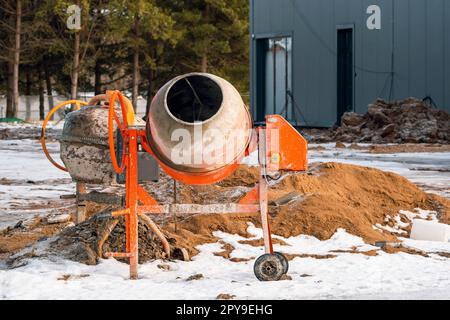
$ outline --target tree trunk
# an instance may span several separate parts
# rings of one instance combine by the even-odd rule
[[[94,89],[95,95],[98,95],[102,93],[101,88],[101,65],[99,61],[97,60],[95,65],[94,76]]]
[[[10,107],[7,111],[7,117],[17,117],[18,110],[19,104],[19,75],[20,53],[20,44],[22,16],[22,4],[21,0],[16,0],[16,10],[15,31],[12,69],[13,67],[12,81],[11,85],[12,93],[11,97],[12,99],[12,103]]]
[[[137,100],[139,93],[139,49],[136,44],[136,47],[134,48],[133,57],[133,68],[132,89],[132,101],[133,107],[136,113],[137,107]],[[134,24],[134,29],[135,37],[138,38],[139,22],[139,18],[138,14],[136,14]]]
[[[12,86],[13,80],[13,65],[11,62],[7,62],[7,102],[6,113],[6,117],[12,117],[14,116],[13,107],[13,90]]]
[[[31,74],[31,68],[32,67],[28,66],[25,73],[26,77],[25,90],[25,98],[26,112],[25,119],[29,121],[32,117],[31,112],[32,114],[31,96],[32,83]]]
[[[206,73],[207,71],[208,61],[207,56],[205,53],[202,57],[201,66],[201,72]]]
[[[154,89],[153,80],[153,71],[150,67],[149,69],[147,79],[148,79],[147,96],[146,106],[146,110],[144,118],[146,119],[147,115],[148,115],[153,97],[153,87]]]
[[[74,39],[74,51],[72,68],[71,85],[71,97],[72,101],[77,99],[78,89],[78,84],[79,66],[80,44],[80,34],[78,30],[75,34]]]
[[[43,65],[39,64],[38,69],[38,81],[39,101],[39,118],[40,120],[44,120],[45,116],[44,94],[44,80],[43,75],[42,66]]]
[[[50,111],[54,106],[53,94],[52,87],[52,81],[49,69],[48,62],[48,58],[46,58],[45,61],[45,66],[44,71],[45,75],[46,89],[48,101],[49,109]]]

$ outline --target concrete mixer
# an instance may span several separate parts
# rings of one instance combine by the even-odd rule
[[[265,126],[253,127],[251,116],[238,91],[227,81],[212,74],[200,73],[190,73],[172,79],[159,90],[153,99],[145,121],[136,117],[131,103],[120,91],[109,91],[92,99],[89,103],[72,100],[56,106],[45,119],[42,131],[42,144],[44,152],[52,163],[60,169],[68,171],[74,181],[81,184],[86,183],[110,184],[117,181],[117,177],[124,176],[125,188],[125,202],[122,210],[112,212],[111,217],[125,216],[126,226],[126,252],[108,252],[105,257],[117,257],[130,259],[130,279],[138,279],[138,221],[146,223],[159,238],[168,257],[171,253],[169,244],[150,216],[172,213],[181,216],[199,214],[260,213],[263,232],[265,253],[254,262],[254,274],[261,281],[278,280],[288,271],[288,260],[280,253],[274,252],[269,225],[267,192],[269,180],[280,176],[280,171],[302,171],[307,169],[307,144],[304,138],[280,115],[267,115]],[[202,205],[198,204],[159,204],[140,184],[142,172],[153,171],[157,164],[176,181],[191,185],[213,184],[231,175],[244,157],[249,155],[257,150],[260,171],[258,184],[236,203],[226,203]],[[68,104],[75,104],[75,110],[67,115],[61,139],[61,158],[66,166],[59,165],[48,153],[45,142],[45,128],[53,113]],[[91,106],[100,101],[108,102],[107,108]],[[143,155],[152,156],[152,162],[146,161]],[[150,180],[157,181],[157,174],[153,174]]]

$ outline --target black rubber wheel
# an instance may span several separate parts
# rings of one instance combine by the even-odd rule
[[[275,255],[279,256],[280,260],[281,259],[283,266],[284,274],[288,274],[287,273],[289,269],[289,265],[288,260],[282,253],[278,252],[274,252]]]
[[[285,269],[283,265],[283,259],[279,255],[275,254],[264,254],[258,258],[255,262],[254,267],[254,273],[258,280],[263,281],[278,281],[284,274]]]

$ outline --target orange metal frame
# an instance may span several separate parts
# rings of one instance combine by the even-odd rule
[[[145,214],[156,214],[166,212],[139,184],[137,175],[138,165],[138,160],[137,153],[139,140],[144,150],[152,154],[153,153],[147,141],[145,131],[142,127],[129,125],[126,119],[126,108],[123,95],[117,91],[112,94],[109,104],[109,141],[111,157],[114,169],[119,174],[125,171],[126,175],[126,208],[112,213],[113,217],[117,217],[121,215],[125,215],[126,223],[126,252],[121,253],[117,252],[106,253],[106,256],[112,257],[129,258],[130,268],[130,279],[138,279],[138,216]],[[260,174],[259,183],[248,193],[244,196],[235,208],[235,212],[243,212],[248,210],[250,212],[260,211],[264,238],[265,250],[266,253],[273,253],[273,248],[270,230],[268,215],[267,182],[266,177],[266,157],[261,157],[265,160],[260,162]],[[122,161],[120,165],[117,162],[114,145],[114,131],[113,120],[115,120],[118,128],[121,132],[124,142]],[[260,127],[257,130],[257,143],[259,154],[263,155],[267,154],[266,147],[267,138],[264,129]],[[117,97],[121,106],[123,123],[120,122],[114,110],[114,105]],[[249,154],[250,150],[245,153]]]
[[[136,120],[131,103],[120,91],[107,91],[103,99],[109,99],[108,128],[108,139],[112,164],[117,174],[126,173],[126,200],[125,209],[113,212],[112,217],[125,216],[126,226],[126,252],[110,252],[104,255],[108,257],[128,258],[130,266],[130,279],[138,279],[138,222],[140,217],[150,224],[152,230],[161,240],[167,255],[170,256],[170,247],[164,236],[150,218],[142,216],[149,214],[161,214],[171,212],[190,213],[245,213],[260,212],[264,241],[265,253],[273,253],[273,247],[268,216],[268,173],[281,170],[307,170],[307,144],[304,138],[281,116],[273,115],[266,117],[266,128],[258,127],[244,155],[249,155],[254,149],[258,148],[260,173],[257,185],[242,198],[238,204],[194,205],[159,205],[156,200],[138,184],[138,144],[140,143],[143,149],[157,158],[148,143],[144,124]],[[205,184],[218,179],[217,174],[213,176],[192,176],[186,181],[186,177],[159,162],[163,170],[175,179],[192,184]],[[42,145],[45,153],[50,162],[62,170],[68,171],[62,166],[57,164],[49,155],[45,144],[45,128],[52,114],[65,105],[70,104],[76,104],[77,108],[88,103],[71,100],[60,104],[51,111],[45,120],[42,131]],[[118,163],[116,155],[114,136],[114,121],[123,138],[122,162]],[[220,173],[220,178],[224,178],[230,174],[238,167],[236,162]],[[119,100],[122,116],[121,122],[114,108],[117,99]]]

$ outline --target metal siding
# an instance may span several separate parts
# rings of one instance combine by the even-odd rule
[[[427,50],[425,49],[427,45],[426,30],[426,0],[410,0],[409,11],[410,22],[409,27],[409,49],[408,51],[410,56],[409,67],[410,87],[409,96],[424,97],[426,96],[427,55]]]
[[[325,112],[330,116],[322,123],[319,125],[328,125],[325,123],[335,121],[337,109],[336,105],[337,97],[336,91],[337,67],[337,57],[329,51],[326,47],[322,46],[321,50],[318,53],[320,60],[320,83],[326,83],[326,85],[319,84],[318,93],[317,93],[319,97],[317,107],[316,107],[318,116]],[[336,42],[336,27],[333,19],[317,19],[322,20],[321,27],[319,31],[330,45],[336,50],[335,44]],[[330,5],[330,0],[320,0],[320,12],[322,12],[324,17],[334,17],[334,6]]]
[[[256,98],[255,100],[256,90],[255,82],[256,76],[256,71],[254,66],[256,61],[255,52],[255,47],[253,35],[254,33],[254,19],[255,11],[254,0],[248,0],[250,8],[249,15],[249,20],[250,38],[249,42],[250,48],[249,55],[250,69],[249,73],[250,89],[250,109],[253,119],[256,119]]]
[[[427,1],[427,20],[428,24],[427,33],[428,44],[426,48],[427,50],[428,65],[427,80],[427,95],[431,96],[438,106],[443,106],[445,100],[444,96],[445,72],[443,66],[445,66],[445,56],[443,55],[445,42],[443,37],[444,35],[444,22],[442,13],[443,1],[449,1],[447,0],[435,0],[433,1]]]
[[[444,1],[445,23],[445,32],[444,36],[445,48],[445,53],[444,55],[445,59],[445,63],[444,70],[446,70],[445,75],[445,85],[444,89],[446,98],[444,104],[445,104],[443,108],[449,112],[450,112],[450,1]]]
[[[395,0],[395,14],[396,12],[395,21],[395,66],[394,70],[395,74],[394,79],[394,90],[396,99],[403,99],[409,96],[410,89],[409,88],[410,79],[409,72],[410,57],[409,50],[409,28],[410,20],[409,15],[404,13],[409,12],[409,0]]]
[[[295,3],[303,18],[294,11],[291,0],[253,0],[253,11],[252,32],[259,35],[293,32],[293,91],[295,100],[304,113],[308,126],[332,126],[336,119],[336,62],[336,26],[354,24],[354,52],[356,78],[354,82],[355,96],[355,110],[360,113],[366,112],[368,104],[374,101],[379,96],[385,99],[389,98],[392,43],[392,32],[394,32],[394,80],[392,94],[392,99],[401,99],[411,96],[422,98],[429,94],[441,108],[450,109],[450,0],[395,0],[393,4],[391,0],[296,0]],[[366,10],[370,4],[378,4],[382,10],[382,30],[368,30],[366,26],[367,15]],[[255,94],[255,80],[257,76],[252,66],[252,95]],[[253,39],[251,57],[253,66],[255,56]],[[394,31],[392,23],[394,14]],[[252,105],[256,101],[252,97]],[[392,3],[395,9],[392,13]],[[378,72],[367,72],[371,70]]]

